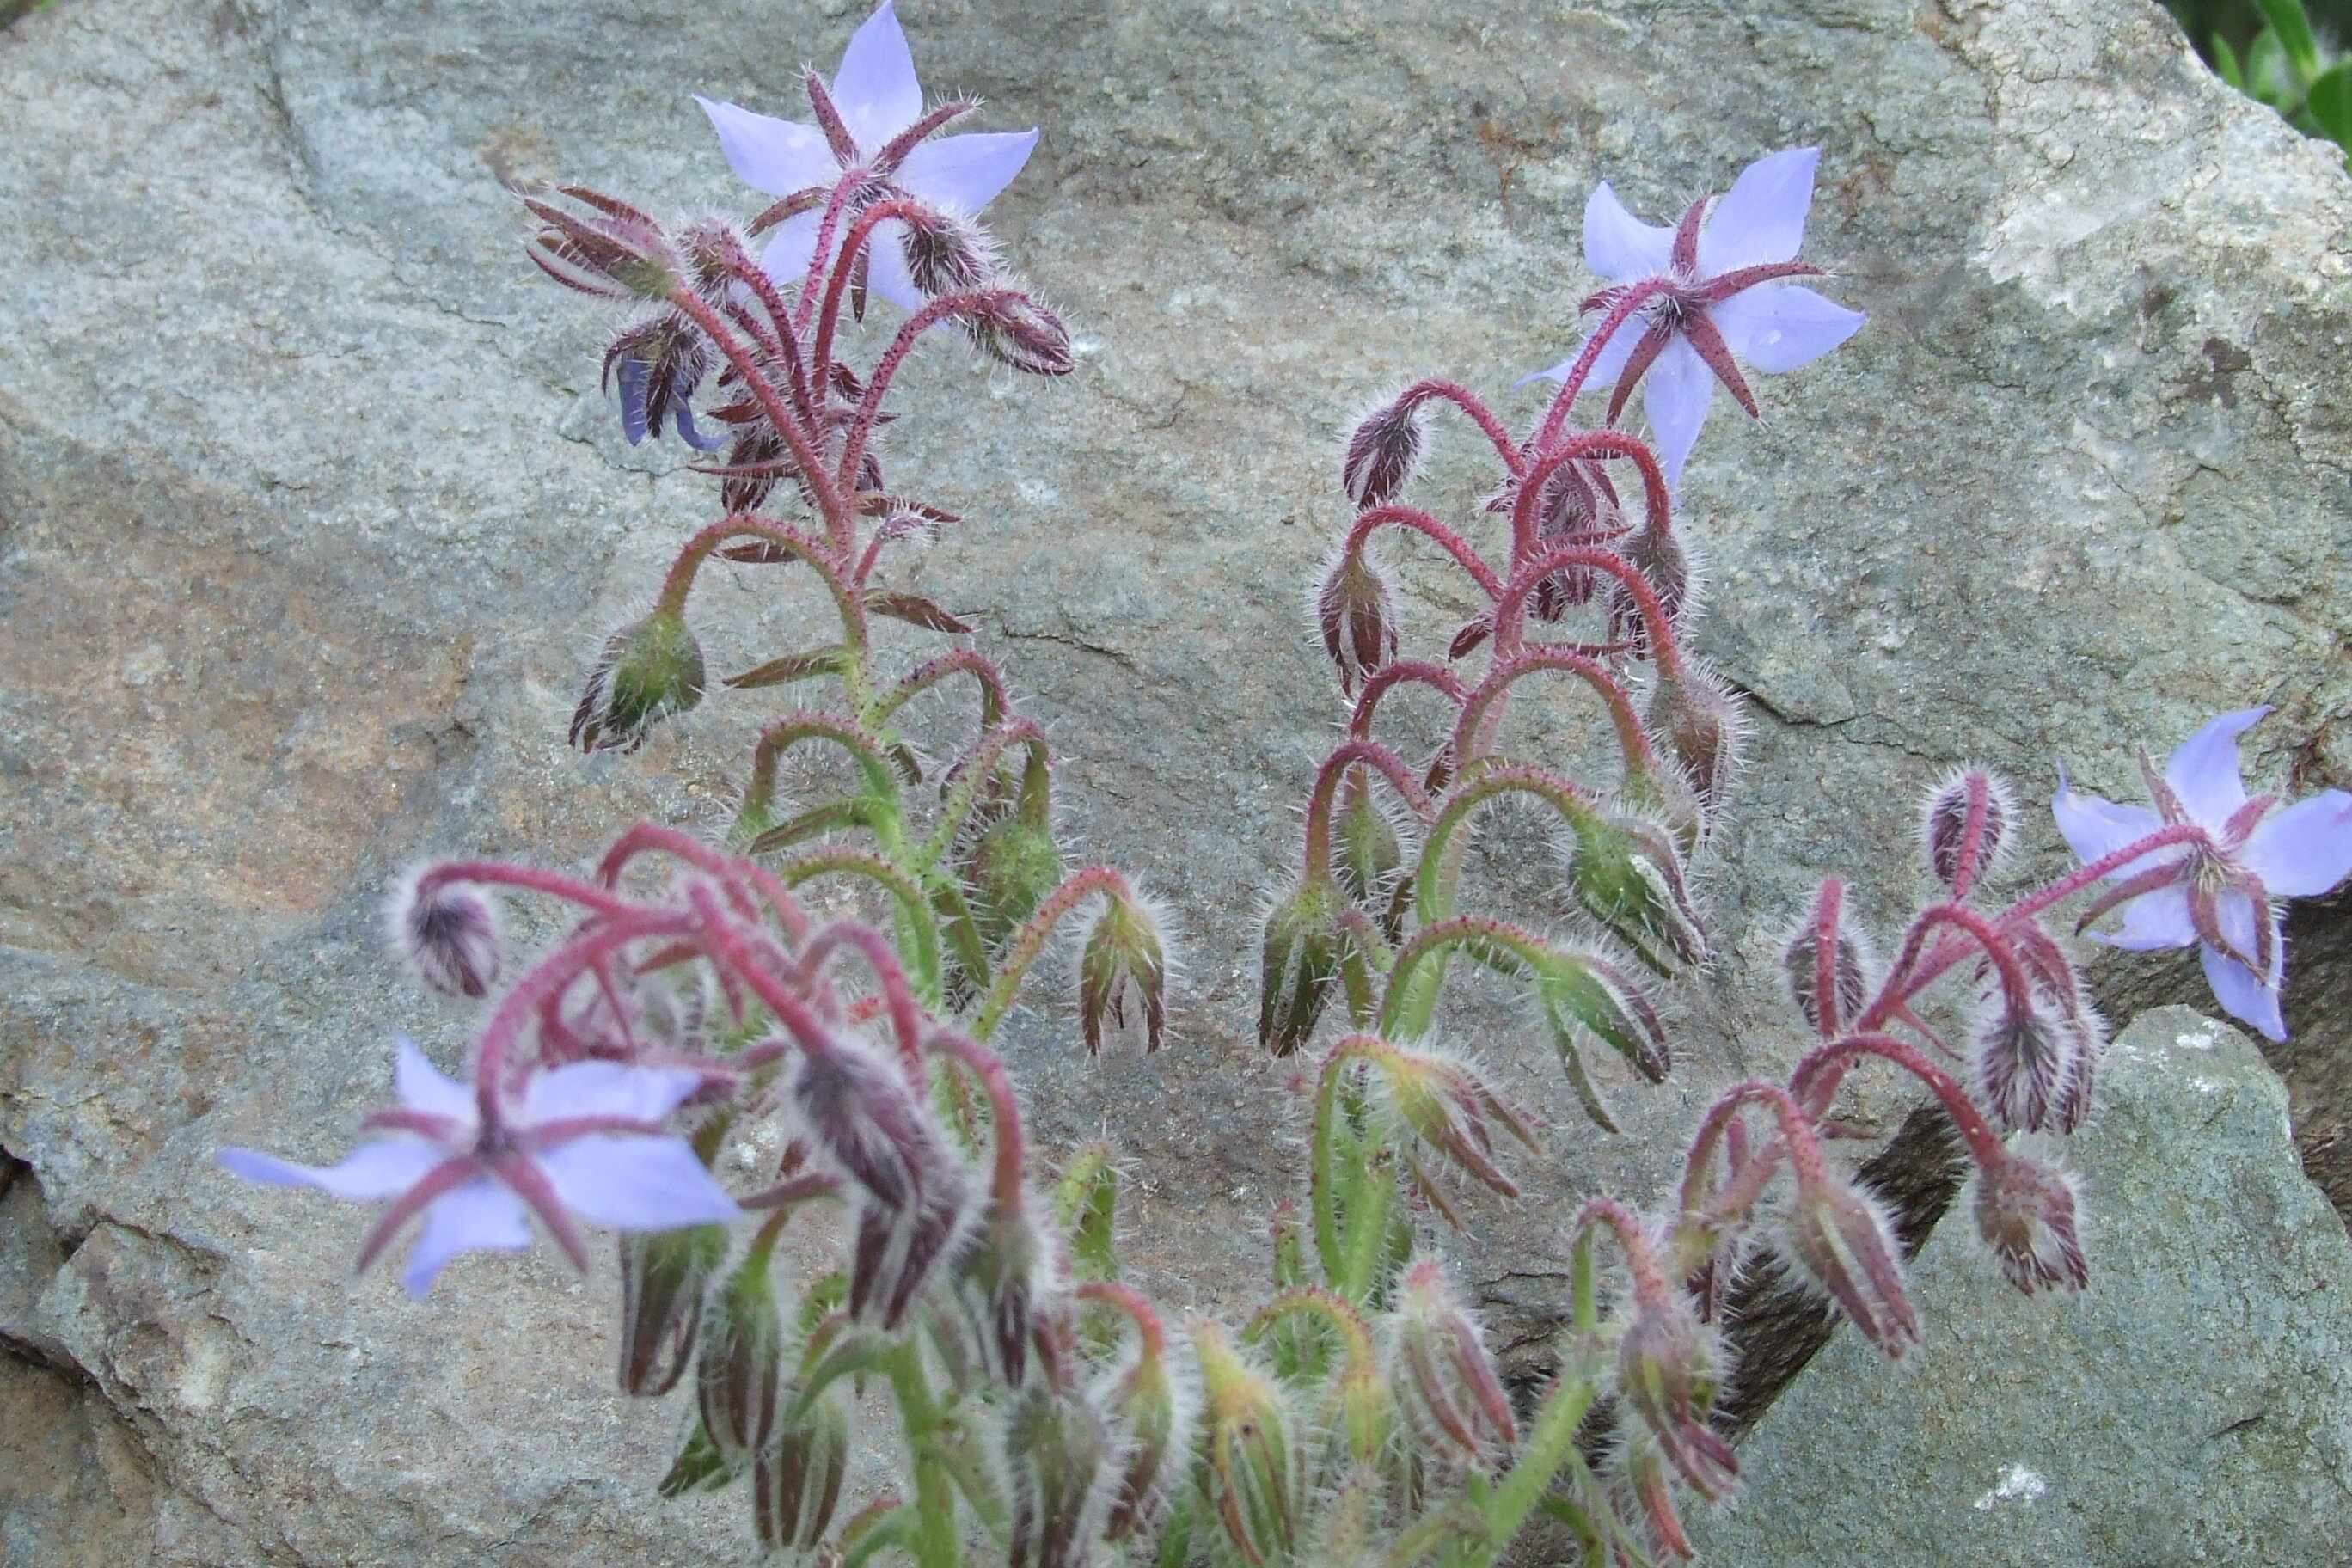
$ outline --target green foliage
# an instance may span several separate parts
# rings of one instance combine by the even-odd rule
[[[2352,62],[2315,27],[2305,0],[2247,0],[2227,5],[2196,0],[2169,0],[2169,7],[2226,83],[2274,110],[2306,134],[2324,137],[2347,150],[2347,168],[2352,168]],[[2352,18],[2345,14],[2352,5],[2319,5],[2324,20],[2338,28]]]

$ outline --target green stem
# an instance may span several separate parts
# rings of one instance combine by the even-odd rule
[[[961,770],[942,803],[940,821],[919,853],[916,865],[923,869],[938,865],[947,857],[961,826],[979,799],[980,791],[993,778],[999,761],[1014,743],[1024,745],[1028,751],[1024,784],[1024,796],[1030,781],[1050,766],[1047,747],[1043,730],[1031,719],[1015,719],[996,727],[983,737],[962,764]]]
[[[1016,999],[1025,973],[1045,949],[1054,927],[1092,895],[1100,894],[1118,902],[1131,903],[1135,897],[1126,879],[1113,868],[1094,865],[1072,874],[1049,894],[1010,943],[971,1030],[975,1038],[985,1041]]]
[[[1447,851],[1454,833],[1477,807],[1505,794],[1532,794],[1554,806],[1579,835],[1598,817],[1594,802],[1567,779],[1532,765],[1513,763],[1490,766],[1459,788],[1444,805],[1425,838],[1414,881],[1416,918],[1425,926],[1451,916],[1459,865],[1449,863]]]
[[[937,1009],[942,986],[940,942],[937,921],[921,885],[899,866],[877,855],[845,847],[824,847],[775,867],[776,874],[787,888],[794,888],[814,877],[829,873],[862,876],[878,884],[893,896],[899,928],[910,951],[912,980],[926,1006]]]
[[[1576,1454],[1577,1431],[1597,1392],[1590,1381],[1580,1376],[1571,1381],[1565,1373],[1548,1395],[1535,1425],[1514,1466],[1495,1489],[1486,1503],[1487,1534],[1466,1562],[1474,1568],[1490,1568],[1513,1540],[1546,1493],[1562,1466]]]
[[[942,1419],[924,1372],[918,1344],[910,1340],[891,1351],[884,1361],[908,1447],[914,1483],[912,1554],[919,1568],[958,1568],[961,1552],[957,1531],[954,1479],[937,1446]]]

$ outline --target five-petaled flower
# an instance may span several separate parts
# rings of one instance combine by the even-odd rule
[[[732,171],[748,184],[778,197],[825,191],[854,173],[866,175],[874,200],[901,194],[944,211],[973,216],[1019,174],[1037,139],[1037,132],[971,133],[931,139],[936,131],[976,104],[945,104],[928,116],[906,38],[887,1],[855,32],[829,87],[812,71],[807,79],[817,126],[747,111],[735,104],[697,98],[717,132]],[[914,310],[923,302],[904,251],[905,226],[892,221],[876,229],[869,266],[869,287],[904,310]],[[761,258],[766,270],[782,284],[798,284],[814,255],[823,202],[782,222]]]
[[[357,1266],[363,1270],[413,1215],[425,1220],[403,1279],[411,1295],[423,1296],[445,1263],[462,1250],[520,1250],[531,1241],[525,1214],[534,1212],[578,1267],[587,1266],[574,1215],[620,1230],[658,1230],[732,1220],[740,1212],[681,1137],[666,1128],[664,1119],[703,1081],[698,1072],[590,1061],[569,1064],[533,1076],[518,1097],[486,1097],[437,1071],[412,1042],[399,1042],[394,1083],[402,1106],[370,1115],[364,1125],[378,1133],[332,1166],[308,1166],[243,1148],[222,1149],[217,1158],[235,1174],[271,1184],[312,1186],[346,1200],[392,1200],[362,1245]]]
[[[1583,384],[1597,387],[1616,384],[1606,417],[1613,424],[1637,382],[1644,385],[1644,406],[1669,479],[1676,480],[1700,431],[1717,380],[1751,417],[1759,413],[1738,364],[1774,374],[1793,370],[1834,349],[1858,330],[1866,317],[1789,279],[1820,275],[1822,269],[1796,260],[1812,196],[1817,148],[1798,148],[1772,153],[1750,164],[1720,199],[1695,201],[1674,227],[1643,224],[1630,214],[1605,181],[1593,191],[1585,209],[1583,240],[1587,267],[1609,285],[1584,301],[1584,310],[1604,312],[1598,333],[1619,305],[1635,299],[1633,315],[1618,322],[1601,346]],[[1577,354],[1534,376],[1564,381],[1593,339],[1590,333]]]
[[[2198,945],[2212,993],[2226,1010],[2276,1042],[2286,1038],[2279,998],[2285,953],[2280,930],[2282,900],[2324,894],[2352,873],[2352,795],[2334,789],[2284,808],[2277,795],[2248,795],[2241,782],[2238,736],[2271,710],[2261,706],[2224,714],[2207,723],[2173,752],[2160,775],[2144,756],[2141,765],[2154,806],[2126,805],[2071,791],[2062,766],[2053,808],[2058,827],[2084,865],[2119,859],[2105,876],[2113,885],[2084,916],[2084,924],[2120,907],[2123,925],[2097,939],[2132,951]],[[2122,854],[2136,843],[2160,834],[2165,841],[2139,855]]]

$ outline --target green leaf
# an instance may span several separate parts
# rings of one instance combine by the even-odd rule
[[[2248,90],[2244,71],[2235,50],[2225,37],[2217,32],[2211,36],[2210,42],[2215,71],[2227,85],[2242,92]]]
[[[2341,146],[2352,151],[2352,60],[2340,61],[2320,75],[2310,84],[2306,106],[2326,134]]]
[[[1108,1144],[1095,1142],[1083,1147],[1064,1174],[1055,1193],[1055,1208],[1058,1221],[1068,1238],[1074,1275],[1080,1280],[1113,1280],[1119,1277],[1114,1230],[1118,1180]]]
[[[672,1467],[656,1487],[659,1496],[671,1500],[693,1491],[720,1489],[735,1479],[738,1471],[730,1465],[727,1456],[712,1442],[698,1419]]]
[[[2257,5],[2268,21],[2270,33],[2274,35],[2293,69],[2292,83],[2299,87],[2319,74],[2319,51],[2302,0],[2257,0]]]
[[[2294,100],[2293,71],[2276,32],[2266,28],[2251,43],[2245,63],[2245,92],[2273,109],[2283,109]]]

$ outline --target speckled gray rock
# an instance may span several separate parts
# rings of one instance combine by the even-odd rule
[[[1673,1087],[1622,1099],[1626,1138],[1561,1137],[1522,1205],[1461,1244],[1495,1301],[1538,1314],[1557,1291],[1557,1203],[1601,1185],[1650,1198],[1696,1106],[1727,1077],[1786,1063],[1798,1039],[1759,1011],[1769,937],[1823,870],[1857,871],[1864,909],[1886,919],[1908,898],[1911,795],[1962,753],[2012,766],[2038,788],[2062,751],[2091,788],[2126,790],[2134,743],[2167,744],[2217,705],[2277,700],[2257,747],[2266,778],[2352,776],[2347,487],[2352,429],[2341,390],[2352,192],[2331,156],[2207,79],[2138,0],[1818,0],[1788,15],[1681,5],[907,3],[926,79],[988,93],[992,127],[1043,123],[1040,153],[991,216],[1082,335],[1081,371],[1054,389],[993,381],[940,352],[907,381],[896,467],[971,522],[920,566],[925,589],[977,619],[1061,744],[1073,832],[1168,895],[1189,932],[1192,984],[1174,1040],[1153,1062],[1086,1067],[1049,1006],[1014,1041],[1045,1150],[1108,1131],[1131,1157],[1130,1251],[1142,1279],[1177,1305],[1229,1303],[1262,1274],[1261,1216],[1296,1170],[1283,1079],[1251,1043],[1253,901],[1295,854],[1293,805],[1337,717],[1328,675],[1292,606],[1338,520],[1333,437],[1367,395],[1433,369],[1495,391],[1558,356],[1574,328],[1576,211],[1600,174],[1652,213],[1720,184],[1759,150],[1810,140],[1828,149],[1809,249],[1874,325],[1837,357],[1769,387],[1762,429],[1717,415],[1687,479],[1687,516],[1715,563],[1706,648],[1763,708],[1747,804],[1709,874],[1723,952]],[[714,824],[761,710],[716,700],[632,761],[587,766],[561,744],[585,658],[709,503],[675,449],[629,451],[593,387],[597,323],[522,263],[500,177],[566,175],[681,207],[742,204],[687,94],[785,105],[795,63],[834,58],[855,9],[714,0],[656,26],[640,9],[529,0],[423,0],[362,7],[289,0],[63,0],[0,35],[0,206],[12,216],[0,376],[0,1127],[47,1239],[0,1254],[12,1419],[0,1421],[0,1542],[36,1562],[81,1517],[80,1551],[166,1563],[699,1562],[645,1498],[674,1415],[622,1408],[605,1391],[612,1278],[575,1281],[548,1258],[461,1267],[422,1312],[345,1275],[352,1217],[318,1200],[236,1190],[207,1164],[224,1141],[324,1154],[381,1089],[394,1029],[454,1060],[467,1017],[406,992],[375,944],[376,900],[399,864],[427,850],[498,850],[574,864],[633,816]],[[698,612],[714,663],[778,652],[807,604],[746,574]],[[1575,1124],[1545,1047],[1494,1014],[1464,1022],[1516,1093]],[[1451,631],[1460,596],[1425,560],[1408,571],[1423,648]],[[1478,482],[1453,440],[1424,494],[1459,511]],[[1559,745],[1590,723],[1566,698],[1543,721]],[[4,1445],[48,1432],[39,1468]]]
[[[2054,1563],[2342,1568],[2352,1553],[2352,1247],[2324,1195],[2296,1169],[2281,1086],[2245,1037],[2183,1008],[2146,1014],[2113,1043],[2097,1120],[2074,1141],[2090,1212],[2094,1288],[2077,1300],[2011,1299],[1961,1224],[1939,1230],[1916,1263],[1912,1284],[1927,1331],[1911,1363],[1895,1371],[1853,1335],[1843,1333],[1741,1448],[1750,1497],[1733,1511],[1693,1525],[1706,1562],[1912,1568],[1964,1561],[1986,1568],[2041,1568]]]

